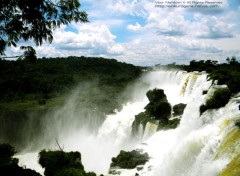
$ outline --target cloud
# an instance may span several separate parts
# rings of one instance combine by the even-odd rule
[[[116,55],[121,54],[122,50],[122,46],[114,42],[115,36],[110,32],[109,28],[105,25],[94,25],[94,26],[89,24],[79,25],[76,24],[75,27],[78,32],[65,31],[63,27],[59,29],[54,32],[54,39],[52,44],[50,45],[46,43],[40,47],[37,47],[37,50],[40,56],[48,56],[52,55],[56,56],[61,55],[59,56],[82,55],[94,55],[98,56]]]
[[[131,24],[127,26],[127,29],[131,31],[137,31],[141,30],[142,26],[137,22],[136,21],[135,25],[133,25]]]
[[[172,30],[173,31],[157,31],[158,36],[159,35],[170,36],[183,36],[184,34],[184,33],[180,31],[176,31]]]
[[[99,56],[111,58],[113,57],[121,61],[141,65],[167,64],[172,62],[183,63],[187,63],[191,60],[206,59],[225,60],[226,57],[234,55],[238,57],[240,53],[240,23],[239,19],[240,17],[239,0],[221,0],[223,3],[221,7],[213,9],[196,8],[188,9],[175,8],[167,9],[155,8],[155,2],[148,0],[93,0],[89,1],[85,0],[87,2],[82,4],[82,6],[86,5],[86,11],[89,15],[90,23],[87,24],[75,23],[68,27],[64,26],[54,31],[54,40],[52,44],[44,43],[41,47],[36,47],[37,53],[40,57],[45,56],[49,57],[80,56]],[[13,49],[8,49],[8,53],[15,54],[20,52],[18,48]]]
[[[187,8],[187,12],[188,11],[192,13],[199,13],[205,15],[216,15],[222,13],[228,9],[229,7],[229,1],[232,1],[230,0],[206,0],[199,0],[195,1],[191,1],[194,2],[198,2],[196,3],[191,3],[195,6],[192,8]],[[204,7],[207,6],[209,7]]]

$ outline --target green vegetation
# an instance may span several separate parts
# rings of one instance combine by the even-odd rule
[[[207,100],[206,104],[201,105],[200,108],[200,112],[201,114],[207,110],[210,109],[216,109],[222,107],[224,107],[228,102],[230,98],[231,94],[231,93],[228,88],[218,88],[220,89],[215,90],[214,94]]]
[[[69,1],[61,0],[52,1],[46,0],[34,0],[36,1],[28,0],[1,0],[0,7],[0,15],[1,23],[0,34],[1,32],[0,41],[0,55],[3,55],[5,50],[7,46],[12,46],[16,47],[18,40],[22,39],[26,41],[32,39],[37,45],[41,45],[44,40],[52,43],[53,37],[52,35],[53,31],[52,29],[57,28],[64,24],[66,25],[73,21],[76,22],[88,22],[87,15],[85,12],[79,12],[80,4],[78,0],[67,0]]]
[[[42,150],[39,154],[39,164],[45,169],[45,173],[44,171],[45,176],[95,176],[97,175],[93,172],[88,172],[88,173],[85,171],[81,161],[81,154],[78,152],[65,152],[61,150],[57,151],[50,151]],[[16,152],[14,148],[11,146],[7,144],[0,144],[0,172],[6,174],[4,175],[13,176],[41,176],[40,174],[30,169],[25,169],[23,168],[18,166],[18,159],[14,158],[13,157],[13,156]]]
[[[186,106],[186,104],[180,103],[181,104],[174,105],[173,108],[173,114],[174,116],[178,116],[182,115],[184,110]]]
[[[191,61],[189,66],[184,66],[184,69],[188,71],[207,71],[208,75],[209,73],[209,78],[213,80],[217,80],[218,81],[218,85],[221,85],[226,84],[228,87],[231,93],[235,93],[240,92],[240,64],[236,59],[236,57],[232,56],[234,57],[230,58],[229,57],[226,59],[227,63],[219,64],[217,64],[217,61],[208,60],[206,61],[202,60],[198,61],[192,60],[194,61]]]
[[[141,76],[141,69],[133,65],[119,62],[113,59],[77,57],[69,57],[67,58],[47,58],[37,59],[34,63],[27,59],[14,61],[0,60],[0,122],[0,142],[6,142],[14,146],[19,150],[27,146],[27,141],[32,141],[43,134],[44,128],[42,122],[46,114],[53,114],[54,111],[62,106],[67,104],[69,97],[74,96],[74,101],[75,109],[83,114],[90,112],[97,114],[99,125],[103,120],[106,114],[114,113],[114,109],[120,109],[123,103],[129,99],[128,94],[121,94],[129,84]]]
[[[189,72],[196,71],[205,71],[209,74],[209,79],[216,80],[218,81],[218,85],[221,85],[226,84],[232,94],[239,92],[240,92],[240,64],[237,60],[235,56],[232,56],[230,59],[229,57],[226,59],[227,63],[223,63],[219,64],[218,61],[212,60],[198,60],[200,61],[194,60],[190,61],[190,65],[176,65],[176,63],[174,63],[166,65],[156,65],[157,68],[166,69],[168,70],[171,69],[185,70]]]
[[[146,94],[150,102],[146,105],[145,110],[146,111],[142,112],[135,116],[135,120],[133,121],[132,128],[132,132],[133,136],[137,135],[138,134],[140,125],[144,126],[142,127],[144,131],[147,123],[148,122],[154,122],[158,121],[159,126],[158,129],[161,129],[166,128],[164,129],[174,128],[178,125],[179,121],[179,119],[170,120],[171,112],[171,106],[167,99],[166,95],[164,94],[164,90],[160,89],[152,89],[154,90],[149,90]]]
[[[145,108],[147,113],[149,113],[149,115],[153,117],[157,120],[168,121],[169,118],[171,114],[171,106],[168,102],[166,95],[164,94],[164,90],[160,89],[154,89],[149,91],[148,90],[147,94],[146,94],[150,102],[149,102]]]
[[[30,169],[25,169],[23,168],[18,166],[18,159],[14,158],[13,157],[13,156],[16,152],[14,148],[11,146],[7,144],[0,144],[0,173],[9,176],[18,176],[16,175],[25,176],[41,176],[40,174]]]
[[[42,150],[39,154],[39,162],[42,167],[46,169],[45,170],[44,172],[45,176],[96,176],[96,174],[92,172],[88,173],[86,173],[82,164],[81,160],[81,156],[79,152],[65,152],[61,150],[57,151],[50,151]]]
[[[194,60],[190,61],[190,65],[176,65],[176,63],[165,65],[159,65],[155,66],[158,68],[165,69],[176,69],[185,70],[189,72],[196,71],[206,71],[208,75],[208,78],[214,81],[219,85],[227,85],[228,89],[229,90],[222,90],[216,91],[216,93],[207,101],[206,105],[202,105],[200,108],[200,112],[202,113],[208,109],[213,109],[222,107],[226,105],[226,104],[229,100],[230,96],[239,92],[240,92],[240,64],[237,60],[235,56],[231,56],[233,57],[226,59],[227,63],[218,64],[218,62],[213,60],[200,60],[198,61]],[[204,91],[203,94],[207,94],[207,91]]]
[[[125,169],[132,169],[139,165],[144,165],[149,159],[149,157],[147,153],[142,153],[139,151],[135,150],[128,152],[121,150],[118,156],[117,157],[113,157],[112,160],[111,167],[119,167]]]
[[[89,96],[87,101],[94,104],[100,108],[107,107],[106,111],[109,112],[119,107],[119,103],[115,97],[119,97],[121,92],[124,90],[128,83],[139,77],[141,73],[140,68],[134,66],[130,64],[120,63],[113,59],[96,58],[74,57],[70,57],[68,58],[45,58],[36,60],[34,63],[24,60],[12,61],[0,60],[0,108],[9,110],[13,107],[13,111],[18,108],[22,110],[29,107],[30,109],[43,108],[43,107],[47,108],[52,105],[57,104],[61,104],[61,101],[64,99],[64,94],[78,85],[81,87],[82,84],[90,81],[96,83],[91,95]],[[100,96],[96,95],[97,91],[94,92],[94,88],[98,90],[103,94]],[[63,98],[58,98],[56,97],[63,97]]]

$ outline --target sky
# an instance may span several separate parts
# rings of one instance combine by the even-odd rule
[[[221,63],[225,61],[227,57],[236,56],[240,62],[240,0],[205,0],[209,2],[207,3],[203,0],[102,0],[81,0],[81,10],[88,12],[89,23],[72,23],[67,26],[62,26],[53,32],[54,39],[51,44],[44,42],[42,46],[35,47],[38,57],[56,57],[75,56],[100,57],[113,58],[123,62],[129,63],[142,66],[152,66],[158,64],[169,64],[175,62],[178,64],[187,64],[192,60],[216,60]],[[12,47],[7,50],[7,55],[17,55],[23,52],[18,48]],[[182,7],[168,7],[165,5],[175,5],[173,1],[178,2],[178,5],[184,5],[183,2],[185,1],[185,5],[193,5]],[[31,45],[35,46],[32,41],[25,43],[20,43],[19,46],[24,45]],[[195,6],[196,4],[203,6]]]

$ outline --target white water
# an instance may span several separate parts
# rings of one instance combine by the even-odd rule
[[[222,168],[228,163],[227,159],[221,159],[213,161],[219,142],[223,135],[223,131],[219,127],[224,119],[229,118],[239,113],[237,107],[236,103],[232,102],[228,104],[225,108],[204,113],[200,118],[199,107],[206,99],[208,95],[202,95],[202,91],[210,89],[211,82],[207,81],[205,74],[201,74],[172,71],[154,71],[145,75],[140,81],[148,86],[142,87],[137,87],[142,84],[137,83],[133,92],[131,91],[132,101],[123,106],[122,110],[113,115],[108,115],[103,123],[96,133],[91,133],[91,128],[75,128],[71,132],[67,131],[69,123],[66,128],[58,129],[59,135],[59,140],[60,144],[64,144],[64,150],[68,151],[75,150],[81,152],[83,165],[87,171],[93,171],[99,173],[107,173],[111,162],[111,158],[117,155],[121,149],[126,150],[131,150],[135,148],[140,148],[149,153],[151,158],[142,171],[130,170],[123,170],[121,175],[132,176],[137,172],[141,175],[154,176],[216,176]],[[187,105],[178,128],[171,130],[157,132],[151,137],[145,141],[136,141],[131,138],[131,126],[135,116],[142,111],[148,102],[146,95],[147,91],[154,88],[162,88],[167,96],[168,101],[173,105],[180,103],[186,103]],[[20,157],[20,163],[42,172],[36,164],[37,160],[27,160],[27,154]],[[51,144],[45,148],[52,148]],[[144,142],[144,146],[139,143]]]

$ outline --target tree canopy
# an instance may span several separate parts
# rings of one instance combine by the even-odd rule
[[[33,0],[1,0],[0,3],[0,55],[4,55],[7,46],[17,46],[17,42],[21,39],[25,41],[33,39],[37,46],[42,44],[43,40],[47,41],[51,43],[53,39],[52,30],[58,27],[63,24],[68,24],[73,21],[78,22],[88,22],[87,13],[79,11],[80,5],[79,0]]]

